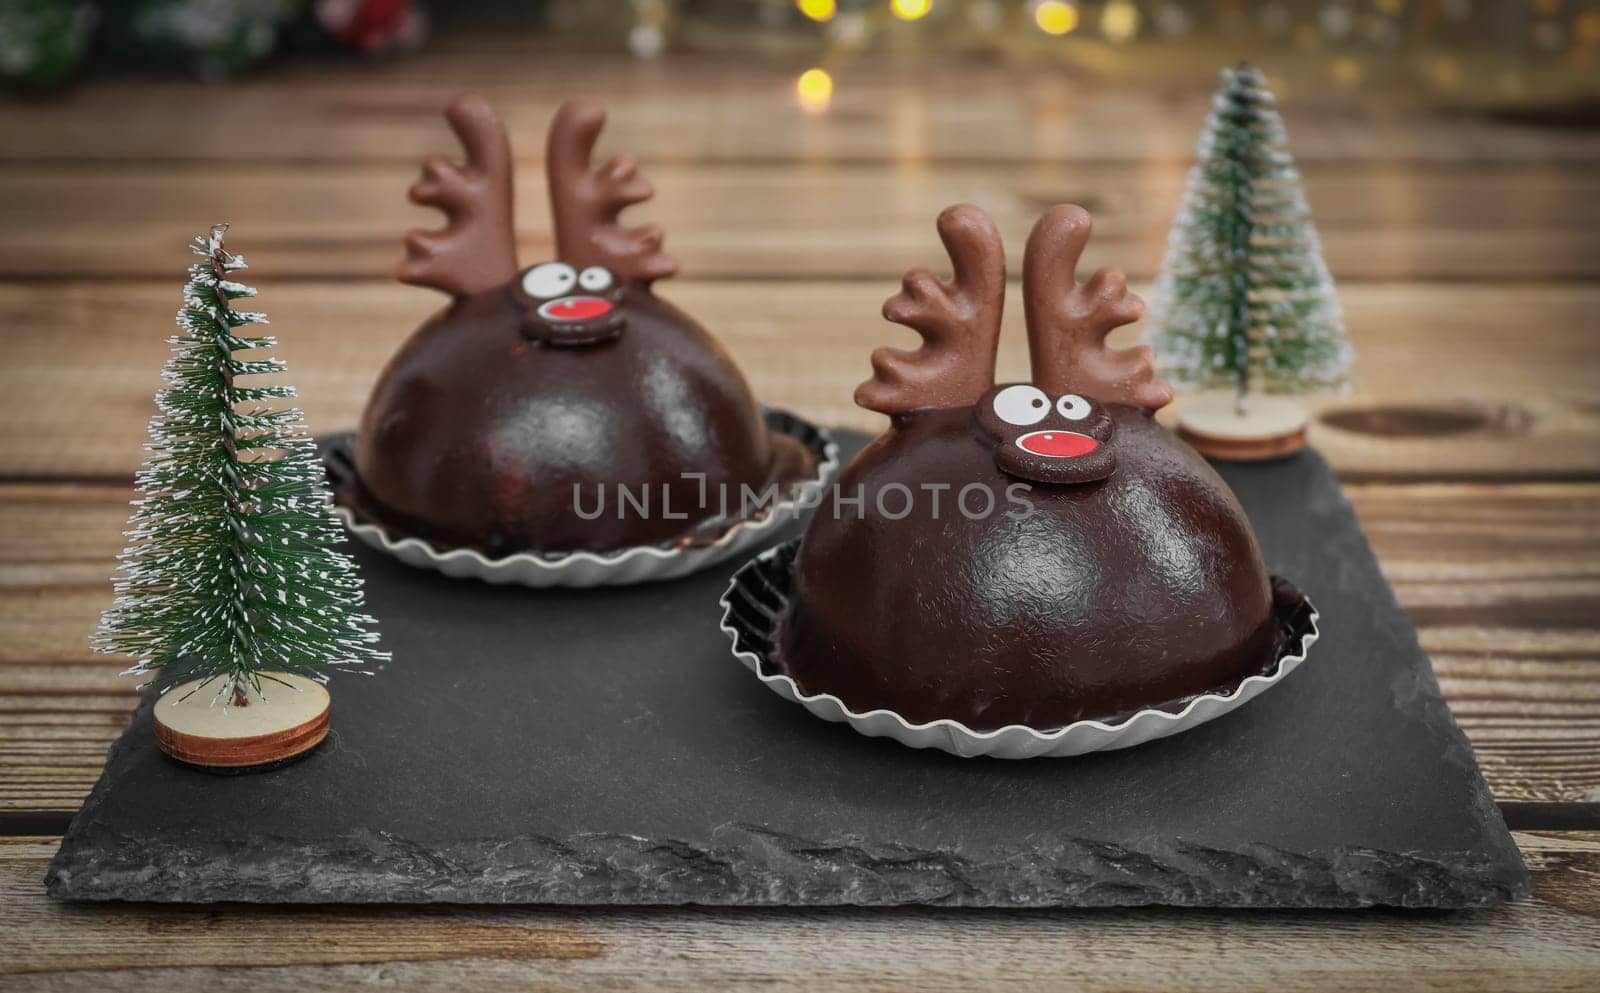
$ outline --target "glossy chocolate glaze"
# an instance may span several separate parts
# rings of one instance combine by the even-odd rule
[[[794,439],[769,434],[749,387],[721,345],[695,322],[639,284],[628,284],[613,296],[627,321],[620,334],[578,348],[555,345],[528,331],[528,307],[513,284],[459,298],[416,331],[383,371],[361,419],[356,452],[358,483],[339,499],[398,534],[422,538],[442,547],[473,547],[493,557],[526,551],[554,553],[714,540],[738,515],[739,487],[787,486],[811,477],[812,456]],[[651,514],[617,513],[617,484],[637,494],[648,486]],[[583,509],[593,513],[601,484],[606,494],[605,513],[588,521],[574,511],[574,484],[581,488]],[[733,488],[727,517],[717,495],[721,486]],[[673,518],[662,513],[663,485]]]
[[[865,494],[865,510],[836,515],[826,500],[810,525],[796,560],[790,612],[782,621],[775,662],[808,693],[832,693],[857,712],[888,708],[914,724],[949,718],[981,731],[1018,723],[1046,731],[1082,719],[1113,719],[1146,707],[1170,705],[1205,691],[1226,688],[1274,664],[1279,649],[1269,577],[1248,522],[1230,490],[1204,461],[1137,408],[1109,404],[1117,468],[1105,479],[1068,485],[1027,484],[996,467],[996,440],[967,406],[905,415],[852,462],[837,483],[842,497]],[[966,518],[954,503],[963,486],[985,485],[996,495],[996,512],[978,521]],[[912,513],[897,521],[880,512],[874,494],[895,482],[916,492]],[[1027,486],[1033,513],[1013,519],[1007,487]],[[937,520],[926,484],[943,484]],[[890,514],[900,513],[906,501],[895,491],[885,500]],[[966,504],[975,515],[985,502],[975,490]]]

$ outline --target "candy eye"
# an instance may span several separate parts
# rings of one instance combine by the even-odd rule
[[[1061,397],[1057,402],[1057,410],[1062,417],[1075,421],[1082,420],[1088,416],[1091,410],[1089,401],[1080,396],[1068,394]]]
[[[1027,426],[1037,423],[1047,415],[1050,409],[1050,403],[1045,393],[1037,388],[1029,385],[1014,385],[1001,390],[993,399],[993,410],[996,416],[1007,423],[1018,426]]]
[[[571,266],[558,262],[548,262],[533,267],[524,274],[522,281],[523,291],[532,298],[547,299],[564,295],[572,290],[578,279],[577,273]]]
[[[609,289],[613,284],[613,275],[603,267],[594,266],[585,269],[578,274],[578,285],[584,290],[590,292],[600,292]]]

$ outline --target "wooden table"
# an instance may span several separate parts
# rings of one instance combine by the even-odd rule
[[[230,246],[246,254],[315,430],[350,427],[381,362],[440,299],[388,281],[403,228],[434,219],[403,200],[421,154],[455,151],[436,112],[461,87],[483,90],[509,120],[520,154],[518,222],[525,264],[551,250],[539,163],[545,122],[562,96],[588,91],[614,108],[604,147],[638,153],[659,195],[643,212],[664,224],[685,272],[663,290],[719,333],[765,399],[827,422],[876,427],[848,402],[872,346],[899,336],[876,313],[908,265],[944,266],[931,222],[946,203],[972,199],[994,212],[1015,255],[1042,204],[1075,199],[1098,215],[1093,264],[1116,263],[1145,284],[1157,266],[1208,94],[982,66],[951,71],[857,70],[823,117],[794,109],[789,71],[687,58],[652,64],[565,57],[517,42],[442,45],[422,59],[380,68],[300,65],[225,87],[162,79],[98,79],[58,101],[0,106],[0,791],[0,988],[449,988],[761,985],[772,988],[1600,988],[1600,233],[1600,134],[1519,127],[1435,111],[1403,93],[1356,101],[1311,91],[1287,106],[1288,124],[1361,359],[1359,388],[1323,406],[1313,439],[1335,463],[1535,875],[1532,900],[1480,913],[943,912],[474,909],[211,909],[53,905],[42,896],[43,867],[136,700],[117,660],[91,655],[85,638],[110,598],[108,582],[192,235],[226,218]],[[1024,375],[1025,350],[1014,298],[1000,373]]]

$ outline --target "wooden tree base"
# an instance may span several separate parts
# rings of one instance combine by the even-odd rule
[[[1251,397],[1247,414],[1237,414],[1231,394],[1186,399],[1178,413],[1177,434],[1202,454],[1211,458],[1234,461],[1259,461],[1286,457],[1300,451],[1306,445],[1308,417],[1302,405],[1293,398],[1267,396]]]
[[[184,763],[207,768],[238,771],[277,764],[309,752],[326,738],[329,728],[330,693],[320,683],[295,675],[271,674],[283,683],[264,681],[265,702],[252,692],[247,706],[224,705],[216,699],[217,683],[200,687],[196,681],[172,688],[154,704],[153,712],[156,741],[163,752]]]

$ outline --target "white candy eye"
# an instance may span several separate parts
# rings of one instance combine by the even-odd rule
[[[1057,409],[1060,415],[1066,419],[1075,421],[1084,419],[1089,415],[1091,408],[1090,402],[1080,396],[1068,394],[1061,397],[1057,403]]]
[[[558,262],[547,262],[533,267],[526,272],[522,279],[522,290],[530,297],[541,299],[555,298],[569,293],[577,283],[578,275],[571,266]]]
[[[613,284],[613,275],[603,267],[594,266],[585,269],[578,274],[578,285],[584,290],[590,292],[601,292],[610,288]]]
[[[1025,426],[1037,423],[1049,413],[1050,403],[1044,392],[1030,385],[1014,385],[1001,390],[993,400],[993,412],[1002,420],[1015,426]]]

